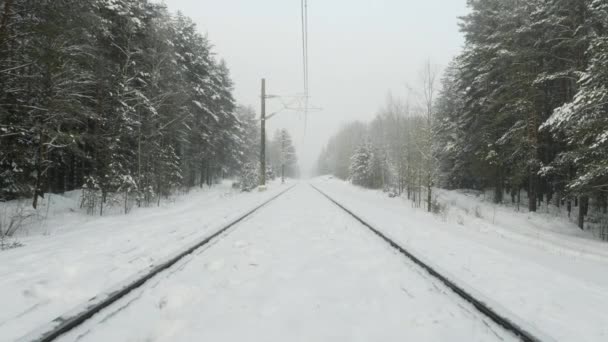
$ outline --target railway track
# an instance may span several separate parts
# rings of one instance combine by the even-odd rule
[[[59,317],[43,327],[25,336],[17,341],[34,341],[39,342],[53,341],[67,334],[77,332],[81,325],[103,310],[108,308],[141,287],[154,277],[169,269],[181,260],[213,242],[224,240],[230,229],[295,187],[292,186],[262,204],[242,215],[211,235],[178,253],[164,262],[152,268],[144,274],[136,277],[105,293],[93,298],[73,311]],[[553,340],[521,324],[510,315],[500,311],[472,291],[468,290],[443,274],[430,264],[406,249],[359,216],[325,193],[311,184],[311,187],[332,203],[344,213],[368,229],[398,252],[406,257],[419,267],[432,278],[436,279],[475,308],[479,313],[478,318],[486,317],[498,326],[521,341],[540,342],[549,342]],[[289,207],[290,214],[283,207],[284,222],[291,215],[311,217],[312,212],[317,213],[316,209],[312,209],[310,213],[298,213],[300,206],[294,205],[280,204],[284,207]],[[327,206],[316,203],[319,211],[327,211],[328,209],[320,209]],[[316,202],[313,198],[309,197],[305,203]],[[282,229],[278,225],[274,232],[278,232]],[[309,195],[315,196],[313,191],[309,190]],[[331,266],[326,272],[332,273]],[[486,319],[481,319],[487,326]],[[306,219],[307,225],[311,222]],[[298,239],[296,243],[301,244]],[[382,268],[377,269],[382,272]]]
[[[230,229],[292,189],[298,184],[296,184],[283,191],[256,207],[235,219],[211,235],[175,254],[171,257],[146,271],[143,275],[139,275],[120,284],[114,288],[92,298],[82,305],[63,315],[55,319],[48,324],[18,339],[19,342],[48,342],[53,341],[80,325],[104,309],[110,306],[135,290],[141,287],[151,279],[156,276],[165,271],[187,256],[193,254],[199,249],[207,245],[221,236],[229,232]]]
[[[433,277],[439,280],[460,297],[471,304],[476,309],[494,322],[515,335],[522,341],[527,342],[552,342],[551,338],[544,336],[540,337],[538,332],[531,332],[529,328],[525,328],[511,318],[491,306],[484,300],[479,298],[461,285],[457,284],[454,280],[449,278],[441,273],[434,267],[420,257],[415,255],[406,249],[346,207],[315,186],[311,184],[309,185],[334,204],[356,220],[397,251],[402,254],[427,272]]]

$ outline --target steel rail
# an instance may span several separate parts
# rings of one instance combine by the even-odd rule
[[[18,339],[19,342],[51,342],[80,325],[104,309],[110,306],[133,291],[139,288],[151,279],[174,265],[185,257],[192,254],[226,232],[230,229],[262,208],[266,206],[287,192],[294,188],[297,184],[281,192],[258,206],[235,219],[215,232],[159,264],[152,267],[143,274],[130,279],[110,290],[94,297],[89,300],[75,309],[59,317],[42,327]]]
[[[536,335],[539,333],[533,333],[495,309],[482,300],[473,295],[470,290],[466,290],[462,285],[457,284],[454,280],[450,279],[442,274],[433,266],[423,260],[406,249],[356,214],[315,186],[311,184],[309,185],[326,198],[351,216],[396,250],[405,256],[427,272],[432,276],[440,281],[464,300],[468,302],[480,312],[502,327],[516,336],[522,341],[527,342],[548,342],[553,340],[548,337],[541,338]]]

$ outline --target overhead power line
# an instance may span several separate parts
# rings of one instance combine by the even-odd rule
[[[302,29],[302,47],[303,69],[304,96],[304,111],[305,125],[304,134],[306,134],[307,122],[308,111],[309,95],[309,66],[308,59],[309,61],[308,44],[308,7],[307,0],[301,0],[301,7]]]

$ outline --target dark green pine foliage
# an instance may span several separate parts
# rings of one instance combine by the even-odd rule
[[[607,210],[608,176],[608,4],[600,1],[594,1],[591,5],[588,20],[590,35],[588,49],[584,52],[587,66],[583,72],[578,73],[577,83],[573,86],[576,90],[571,101],[564,104],[556,109],[543,128],[553,133],[554,137],[563,139],[566,147],[547,168],[547,174],[563,175],[564,185],[564,191],[571,196],[578,196],[582,204],[579,208],[579,225],[583,225],[580,217],[587,213],[589,200],[594,198],[597,205],[605,214]]]
[[[606,99],[608,95],[606,73],[606,6],[605,1],[589,0],[477,0],[468,2],[472,12],[461,20],[466,40],[464,51],[448,69],[443,84],[443,92],[437,104],[435,155],[440,161],[440,183],[451,188],[495,188],[495,202],[502,202],[504,194],[510,194],[513,202],[523,189],[528,198],[528,208],[533,212],[543,203],[579,205],[579,224],[582,228],[591,203],[605,211],[608,180],[606,176]]]
[[[245,151],[249,146],[245,133],[250,122],[241,122],[235,115],[236,106],[232,94],[232,83],[226,63],[216,59],[209,42],[189,19],[180,14],[173,16],[164,6],[148,0],[85,0],[81,1],[14,0],[2,2],[0,10],[0,201],[29,196],[36,207],[39,196],[46,192],[63,192],[83,187],[100,195],[96,202],[105,203],[109,194],[123,194],[143,205],[156,201],[177,188],[214,183],[218,178],[238,173],[249,157]]]

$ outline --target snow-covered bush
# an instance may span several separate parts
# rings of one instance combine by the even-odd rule
[[[87,214],[94,215],[97,211],[98,204],[102,201],[100,188],[97,181],[95,177],[87,177],[84,184],[82,188],[82,194],[80,204],[80,208],[86,210]]]
[[[24,205],[20,204],[14,207],[3,207],[0,211],[0,250],[3,250],[22,246],[19,242],[14,240],[14,236],[23,226],[26,221],[35,216],[35,211],[28,209]]]
[[[597,210],[593,210],[589,215],[586,224],[586,229],[592,232],[593,235],[601,240],[608,241],[608,214],[606,214]]]
[[[448,208],[447,204],[443,203],[439,201],[437,196],[434,196],[432,201],[431,204],[432,213],[437,214],[435,215],[440,215],[445,219],[447,215]]]
[[[475,206],[475,208],[474,213],[476,218],[483,218],[483,215],[481,211],[481,207],[479,206]]]
[[[80,204],[80,208],[86,210],[87,214],[92,215],[102,215],[109,209],[120,208],[120,211],[128,214],[136,203],[139,206],[145,204],[149,205],[154,195],[151,186],[148,190],[147,194],[142,194],[138,191],[136,181],[130,176],[124,176],[112,186],[116,191],[108,192],[102,190],[96,178],[92,177],[87,177],[86,182],[83,186]]]
[[[464,226],[465,221],[463,216],[459,214],[458,214],[456,219],[458,224],[462,226],[463,224]]]
[[[259,168],[257,163],[251,163],[251,162],[244,165],[241,173],[240,180],[240,184],[241,190],[247,192],[252,190],[258,186],[259,182]]]
[[[275,180],[277,176],[272,167],[271,168],[270,166],[266,168],[266,179],[269,180]]]

